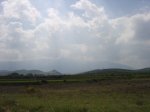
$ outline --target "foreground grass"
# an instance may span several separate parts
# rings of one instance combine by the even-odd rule
[[[8,90],[2,91],[1,89],[0,98],[0,112],[149,112],[150,108],[150,82],[142,79],[143,80],[129,81],[116,81],[118,82],[112,81],[97,82],[91,83],[60,83],[43,85],[33,86],[23,86],[15,87],[5,86]],[[12,88],[16,89],[12,91],[10,91],[10,90]]]

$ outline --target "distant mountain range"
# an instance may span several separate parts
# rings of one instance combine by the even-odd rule
[[[0,70],[0,76],[4,75],[8,75],[12,73],[18,73],[24,75],[30,74],[43,75],[61,75],[63,74],[57,71],[58,70],[53,70],[48,72],[44,72],[40,70],[18,70],[12,71],[4,70]]]
[[[150,75],[150,68],[146,68],[133,70],[127,69],[114,68],[110,68],[108,69],[97,69],[93,70],[80,73],[78,74],[95,74],[110,73],[123,73],[121,74],[128,73],[149,73]],[[56,70],[53,70],[48,72],[44,72],[40,70],[18,70],[12,71],[4,70],[0,70],[0,76],[4,75],[8,75],[12,73],[18,73],[24,75],[30,74],[43,75],[64,75]]]
[[[96,74],[109,73],[149,73],[150,75],[150,68],[146,68],[133,70],[127,69],[113,68],[109,68],[111,69],[98,69],[85,72],[79,74]]]

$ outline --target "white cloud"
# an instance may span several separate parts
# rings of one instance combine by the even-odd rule
[[[36,10],[37,9],[33,7],[31,3],[27,0],[12,0],[14,1],[10,0],[9,0],[2,2],[3,9],[3,13],[4,17],[8,19],[12,19],[19,20],[26,19],[30,22],[35,23],[38,18],[40,17],[40,13]]]
[[[93,62],[98,66],[100,62],[104,61],[111,62],[120,63],[130,65],[136,67],[140,67],[149,66],[150,58],[149,60],[150,54],[149,50],[150,44],[149,30],[150,22],[150,13],[136,14],[113,19],[108,18],[104,8],[96,5],[88,0],[80,0],[75,3],[71,7],[82,11],[81,15],[75,11],[68,11],[66,15],[62,16],[60,10],[52,8],[49,8],[47,12],[47,17],[41,17],[43,18],[41,22],[36,24],[35,27],[30,27],[24,28],[32,23],[35,23],[37,19],[41,16],[38,10],[27,0],[17,0],[13,1],[11,0],[7,0],[2,3],[4,12],[0,16],[0,36],[0,60],[39,60],[44,59],[48,60],[53,63],[55,63],[56,67],[60,60],[65,60],[61,62],[78,64],[87,65]],[[26,18],[29,22],[25,22]]]
[[[102,20],[107,18],[107,15],[105,14],[104,7],[98,7],[94,4],[92,3],[88,0],[79,0],[79,1],[72,5],[70,6],[76,9],[82,10],[85,11],[83,15],[84,16],[88,18],[92,18],[96,16],[97,17],[98,15],[101,19]]]

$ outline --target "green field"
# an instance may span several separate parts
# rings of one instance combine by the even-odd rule
[[[20,79],[13,80],[3,79],[0,80],[0,112],[150,112],[150,78],[146,78],[124,79],[118,79],[114,80],[110,79],[104,80],[91,80],[82,78],[78,79],[79,78],[73,79],[66,78],[62,80],[48,80],[48,84],[42,84],[32,85],[33,83],[26,85],[26,83],[34,82],[34,80]],[[13,83],[24,83],[24,85],[13,85]],[[4,85],[1,83],[9,83],[12,85]]]

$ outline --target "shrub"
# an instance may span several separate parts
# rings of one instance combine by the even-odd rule
[[[143,105],[143,101],[142,100],[138,100],[137,102],[136,100],[136,105],[138,106],[142,106]]]
[[[49,82],[46,80],[41,80],[41,83],[47,84]]]
[[[32,107],[30,110],[29,108],[29,112],[42,112],[43,110],[43,106],[38,106],[36,107]]]
[[[66,81],[68,80],[63,80],[64,83],[68,82]]]
[[[14,109],[12,108],[16,108],[18,105],[16,101],[17,100],[11,99],[5,99],[2,103],[0,108],[0,112],[10,112]]]
[[[77,107],[79,108],[73,107],[64,107],[62,108],[56,107],[51,109],[55,112],[89,112],[87,108],[85,107]]]
[[[35,93],[36,91],[36,89],[32,87],[30,87],[30,86],[26,88],[26,92],[29,93]]]
[[[5,112],[5,111],[4,107],[0,107],[0,112]]]

